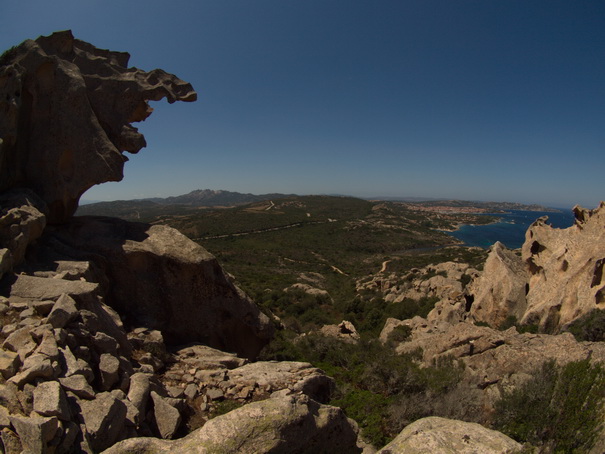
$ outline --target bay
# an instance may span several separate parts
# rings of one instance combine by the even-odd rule
[[[525,211],[515,210],[511,210],[504,213],[494,213],[489,215],[501,218],[500,222],[484,225],[463,225],[456,231],[447,233],[462,241],[468,246],[474,246],[486,249],[490,247],[497,241],[503,243],[507,248],[512,249],[520,248],[525,240],[525,234],[529,226],[537,219],[543,216],[549,217],[547,223],[556,228],[567,228],[574,224],[574,216],[570,209],[557,212]]]

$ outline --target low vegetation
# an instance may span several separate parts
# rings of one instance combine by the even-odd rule
[[[570,453],[588,452],[593,445],[601,427],[603,404],[605,393],[605,372],[600,364],[592,364],[588,359],[569,363],[564,366],[557,366],[554,361],[544,363],[526,383],[504,394],[502,398],[496,405],[496,414],[495,427],[520,442],[528,443],[539,448],[541,452]]]
[[[585,341],[598,342],[605,341],[605,310],[599,309],[594,309],[594,310],[577,319],[568,327],[568,331],[572,333],[578,341]]]
[[[356,344],[343,342],[337,339],[316,334],[305,335],[294,339],[285,332],[281,332],[276,340],[263,353],[263,360],[293,360],[309,362],[323,370],[336,380],[337,388],[331,404],[343,408],[346,414],[358,422],[366,439],[377,446],[383,446],[399,433],[410,422],[433,413],[434,407],[441,398],[455,389],[462,375],[463,365],[449,358],[445,358],[426,368],[419,367],[417,360],[422,353],[396,355],[392,348],[383,345],[375,339],[363,340]],[[408,404],[417,401],[424,402],[420,412],[418,406]],[[402,411],[402,407],[408,407],[414,411]]]

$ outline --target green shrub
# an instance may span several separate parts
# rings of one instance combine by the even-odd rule
[[[498,328],[501,332],[514,326],[519,333],[538,333],[540,327],[536,324],[519,324],[517,318],[513,315],[509,315],[500,325]]]
[[[572,333],[578,341],[590,341],[594,342],[601,341],[605,341],[605,310],[594,309],[576,320],[569,325],[568,331]]]
[[[570,363],[562,367],[557,366],[554,361],[546,362],[525,384],[503,395],[502,399],[496,403],[496,414],[495,427],[520,442],[526,442],[546,448],[550,452],[572,453],[579,452],[587,452],[593,445],[601,425],[603,396],[605,396],[605,372],[599,364],[591,365],[589,359]]]
[[[364,390],[353,390],[338,399],[334,399],[331,404],[342,408],[348,416],[358,422],[363,432],[364,438],[371,443],[377,446],[382,446],[388,443],[390,439],[385,433],[385,423],[387,411],[390,401],[387,397]]]
[[[393,347],[400,343],[405,341],[409,339],[411,335],[412,329],[409,325],[398,325],[389,333],[387,341],[389,346]]]

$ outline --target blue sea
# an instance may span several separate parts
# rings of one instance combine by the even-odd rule
[[[538,218],[544,216],[548,216],[547,223],[557,228],[567,228],[574,224],[574,217],[571,209],[563,210],[562,208],[561,212],[549,212],[527,211],[511,210],[505,213],[489,214],[498,217],[502,220],[496,223],[485,225],[476,226],[472,225],[462,225],[458,231],[448,233],[460,240],[464,241],[465,245],[470,246],[477,246],[483,248],[488,248],[498,241],[504,244],[507,248],[512,249],[520,248],[525,240],[525,234],[529,226]]]

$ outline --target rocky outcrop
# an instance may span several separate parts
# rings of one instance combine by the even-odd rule
[[[398,326],[405,325],[411,328],[410,339],[396,344],[395,349],[398,354],[416,354],[421,350],[420,362],[426,366],[433,365],[441,359],[447,358],[462,362],[464,369],[462,381],[474,396],[473,401],[484,414],[484,419],[477,418],[485,423],[495,403],[501,396],[503,390],[509,390],[522,383],[544,362],[554,360],[560,365],[589,358],[598,362],[605,362],[605,343],[597,342],[578,342],[569,332],[558,335],[519,333],[514,327],[502,332],[485,326],[480,326],[467,322],[461,322],[453,324],[441,321],[429,321],[420,317],[402,321],[389,318],[380,336],[381,342],[388,342],[390,333]]]
[[[483,322],[495,327],[500,326],[507,317],[513,316],[519,321],[523,316],[527,306],[526,296],[528,285],[529,273],[521,257],[513,251],[509,250],[500,242],[496,242],[492,247],[485,263],[483,273],[469,287],[467,294],[467,310],[475,322]]]
[[[500,432],[488,429],[478,424],[437,417],[428,417],[419,420],[409,425],[390,443],[378,452],[378,454],[423,454],[429,452],[435,454],[512,454],[522,452],[523,446]]]
[[[337,325],[325,325],[317,332],[321,335],[334,338],[342,341],[348,343],[354,344],[360,342],[360,336],[357,331],[354,325],[350,321],[344,320]]]
[[[12,188],[30,188],[48,205],[48,222],[56,223],[65,221],[75,212],[80,196],[93,185],[122,179],[125,159],[121,152],[137,153],[145,144],[144,138],[130,123],[145,120],[152,111],[146,101],[167,98],[170,103],[177,101],[194,101],[197,97],[191,85],[161,70],[146,71],[128,67],[129,54],[100,49],[74,38],[70,31],[64,31],[34,40],[29,40],[3,54],[0,63],[0,135],[0,193]]]
[[[577,318],[595,309],[605,309],[605,201],[594,210],[587,210],[576,206],[573,211],[576,219],[575,225],[567,229],[556,229],[549,226],[544,218],[539,219],[527,230],[525,243],[522,248],[522,256],[530,274],[528,282],[527,308],[521,320],[522,323],[536,323],[546,330],[555,330],[568,324]]]
[[[93,264],[109,304],[123,316],[130,327],[142,327],[160,331],[169,346],[197,342],[250,358],[255,357],[272,336],[273,329],[269,320],[247,296],[233,284],[212,255],[177,231],[167,226],[132,223],[113,218],[77,217],[60,226],[47,228],[40,245],[40,261],[46,261],[49,255],[57,260],[85,260]]]
[[[141,454],[162,453],[195,453],[199,454],[220,452],[237,454],[274,452],[303,453],[313,452],[348,453],[362,452],[357,446],[357,427],[352,421],[348,420],[339,408],[319,404],[304,395],[289,395],[285,393],[277,393],[274,397],[260,402],[252,403],[219,417],[212,419],[201,428],[182,439],[173,441],[165,441],[147,438],[136,438],[120,442],[104,452],[104,454],[117,454],[127,452],[136,452]]]
[[[595,210],[586,210],[579,207],[573,208],[576,219],[575,225],[566,229],[557,229],[547,224],[547,217],[540,218],[530,226],[526,233],[526,239],[520,252],[508,250],[500,243],[495,243],[491,248],[482,273],[473,280],[461,294],[442,299],[428,316],[429,320],[454,322],[466,320],[485,323],[498,328],[506,319],[526,325],[537,325],[542,332],[556,333],[566,328],[575,320],[596,309],[605,309],[605,202],[601,203]]]
[[[160,70],[147,72],[127,67],[128,54],[102,50],[73,38],[70,32],[61,32],[21,44],[0,57],[0,260],[0,375],[0,437],[4,452],[60,453],[101,451],[126,438],[149,435],[166,439],[182,436],[190,419],[201,414],[200,402],[206,404],[209,412],[215,409],[213,402],[231,398],[241,405],[253,399],[264,399],[278,389],[312,396],[327,401],[333,381],[308,364],[292,364],[263,375],[260,362],[257,371],[233,375],[242,382],[230,381],[225,372],[243,367],[270,339],[273,329],[268,319],[225,273],[211,254],[173,229],[106,218],[71,218],[81,194],[94,184],[122,179],[123,151],[137,153],[145,144],[143,137],[129,123],[144,120],[151,112],[147,100],[192,101],[196,96],[190,85]],[[185,364],[196,379],[196,383],[172,380],[169,376]],[[191,354],[204,364],[199,369],[190,364]],[[170,350],[183,343],[195,343],[174,353]],[[322,430],[324,417],[308,430]],[[219,352],[199,342],[235,353]],[[309,403],[314,412],[319,404]]]
[[[13,190],[0,194],[0,278],[22,263],[28,246],[33,243],[41,236],[46,225],[46,204],[33,192],[29,190]]]
[[[369,290],[380,292],[387,303],[398,303],[408,299],[418,300],[424,298],[452,299],[460,297],[464,289],[464,281],[468,282],[479,275],[478,271],[465,263],[451,262],[445,262],[421,268],[415,268],[405,275],[399,275],[393,272],[387,275],[382,272],[368,278],[364,278],[357,282],[356,289],[358,293]]]

